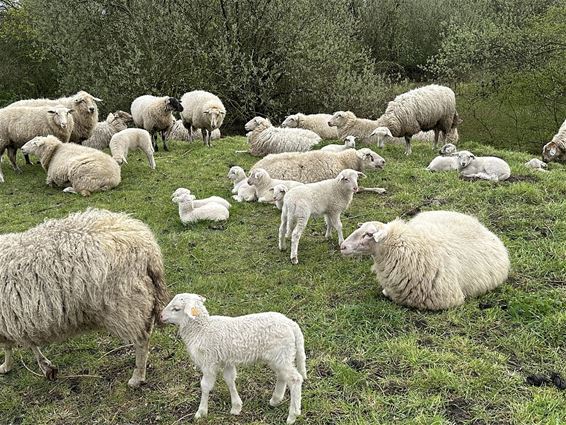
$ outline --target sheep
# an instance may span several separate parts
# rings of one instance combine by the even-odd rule
[[[148,95],[145,95],[135,98],[131,105],[131,112],[135,125],[146,130],[151,134],[154,151],[158,152],[157,137],[158,131],[161,135],[165,151],[169,150],[165,137],[165,133],[169,128],[174,120],[172,112],[182,112],[184,108],[178,99],[169,96],[159,97]]]
[[[168,129],[165,134],[165,139],[168,140],[186,141],[199,140],[203,140],[202,130],[198,129],[192,133],[192,138],[189,131],[183,124],[182,120],[174,120],[173,124]],[[212,131],[210,136],[211,140],[216,140],[221,138],[221,134],[220,129],[216,129]]]
[[[303,334],[297,323],[282,314],[274,312],[260,313],[236,317],[218,316],[210,316],[204,304],[205,298],[196,294],[181,293],[175,296],[162,312],[161,322],[179,325],[179,333],[185,344],[193,363],[199,368],[203,375],[201,381],[201,398],[195,419],[207,416],[209,394],[215,384],[217,373],[222,370],[225,381],[229,389],[231,398],[231,414],[239,415],[242,408],[242,401],[235,386],[236,366],[253,363],[260,361],[267,364],[277,375],[275,389],[269,403],[274,407],[282,402],[287,385],[290,390],[290,403],[287,423],[292,425],[301,413],[301,391],[302,383],[307,377]]]
[[[508,252],[499,238],[491,232],[474,217],[451,211],[432,211],[420,213],[408,222],[398,219],[386,224],[379,222],[365,222],[341,244],[341,251],[344,256],[359,255],[369,255],[373,257],[374,263],[372,269],[383,289],[383,294],[396,303],[420,309],[441,310],[462,305],[466,299],[486,293],[503,283],[507,278],[510,267]]]
[[[231,192],[235,195],[232,198],[239,202],[248,201],[253,201],[257,200],[257,195],[255,187],[249,185],[247,181],[247,177],[245,173],[244,169],[238,166],[234,166],[230,168],[227,177],[234,182],[234,186]]]
[[[270,189],[279,184],[285,184],[288,189],[298,186],[303,185],[303,183],[291,180],[284,180],[272,179],[266,170],[260,168],[256,168],[250,172],[250,175],[247,180],[248,185],[253,186],[257,194],[258,202],[273,202],[273,195],[270,191]]]
[[[194,204],[195,196],[188,193],[182,193],[172,198],[172,202],[178,204],[179,208],[179,215],[182,223],[185,225],[199,221],[205,220],[216,221],[223,221],[229,219],[229,210],[224,206],[215,202],[209,202],[197,208]]]
[[[511,173],[510,167],[503,159],[495,157],[477,157],[469,151],[460,151],[457,156],[458,164],[458,171],[460,172],[460,176],[467,178],[476,178],[494,181],[502,181],[506,180],[510,177]]]
[[[287,152],[303,152],[308,151],[315,145],[321,141],[321,137],[317,134],[309,130],[294,128],[277,128],[273,126],[269,120],[258,116],[249,121],[245,125],[249,146],[249,153],[254,156],[264,156],[268,154]]]
[[[84,146],[90,147],[101,150],[109,146],[112,136],[117,133],[128,128],[128,124],[133,122],[133,119],[131,115],[123,111],[119,110],[108,115],[105,121],[97,123],[90,138],[82,142],[83,147]]]
[[[528,168],[538,171],[543,172],[547,172],[547,163],[536,158],[532,158],[532,159],[528,161],[523,165]]]
[[[355,136],[360,142],[371,142],[371,133],[380,125],[374,120],[359,118],[351,111],[336,111],[328,121],[328,125],[331,127],[337,127],[338,139],[343,139],[349,135]]]
[[[13,348],[18,345],[31,348],[45,377],[51,380],[56,379],[57,369],[40,351],[40,346],[64,340],[88,330],[103,329],[122,339],[133,343],[136,351],[135,368],[128,384],[131,388],[139,387],[146,379],[146,364],[149,347],[149,337],[169,296],[165,282],[161,251],[153,234],[147,225],[125,214],[96,209],[88,209],[84,212],[73,213],[65,218],[48,220],[25,232],[0,235],[0,341],[5,350],[5,361],[0,367],[0,374],[7,374],[13,367]]]
[[[53,100],[49,99],[32,99],[19,101],[8,105],[9,108],[22,106],[39,107],[49,106],[53,107],[61,105],[73,111],[74,125],[69,141],[75,143],[81,144],[85,140],[90,138],[98,121],[98,108],[96,102],[102,102],[102,99],[95,97],[84,91],[79,91],[74,95]]]
[[[412,151],[411,146],[411,137],[420,131],[434,130],[435,138],[432,149],[436,149],[440,133],[445,138],[461,121],[456,110],[455,94],[450,88],[438,85],[430,85],[411,90],[398,96],[389,103],[383,115],[376,120],[377,128],[371,132],[371,136],[378,136],[378,146],[383,146],[384,137],[405,137],[405,154],[410,155]]]
[[[65,144],[53,136],[37,137],[28,142],[22,147],[22,151],[27,154],[33,154],[39,157],[41,165],[47,173],[46,183],[51,186],[55,185],[66,187],[62,192],[73,193],[79,193],[85,197],[96,191],[105,191],[115,187],[121,182],[120,167],[112,157],[98,150],[71,143]]]
[[[193,204],[194,208],[199,208],[209,203],[216,203],[221,205],[228,209],[231,209],[231,204],[224,199],[218,196],[210,196],[210,197],[197,200],[195,197],[193,200]],[[186,188],[177,188],[171,196],[172,199],[182,194],[186,194],[191,195],[191,191]]]
[[[134,128],[128,128],[113,135],[110,142],[110,148],[111,154],[118,164],[127,163],[127,156],[130,149],[138,149],[145,153],[148,160],[149,165],[151,169],[155,169],[156,166],[154,158],[154,153],[152,144],[151,135],[146,130]]]
[[[299,128],[309,130],[315,133],[325,140],[334,140],[339,138],[337,129],[329,126],[328,121],[331,119],[332,115],[328,114],[313,114],[307,115],[300,113],[295,114],[287,117],[280,126],[284,128]]]
[[[368,148],[363,148],[359,150],[350,149],[340,152],[335,152],[313,151],[301,153],[290,153],[274,154],[266,156],[255,164],[252,169],[262,168],[266,170],[272,178],[284,180],[292,180],[304,183],[310,183],[333,178],[341,171],[345,169],[353,169],[357,171],[363,171],[366,169],[382,169],[385,165],[385,160],[380,156]]]
[[[430,130],[431,131],[420,131],[412,136],[411,141],[431,142],[434,146],[435,135],[434,131]],[[438,139],[448,144],[457,144],[459,140],[459,133],[456,127],[450,130],[446,135],[442,135]],[[379,140],[378,145],[379,147],[383,147],[385,143],[405,144],[405,137],[392,137],[385,135]]]
[[[443,145],[439,152],[441,156],[435,157],[430,163],[427,168],[428,171],[444,171],[457,170],[458,166],[457,149],[455,145],[451,143]]]
[[[277,209],[282,210],[283,203],[285,195],[289,191],[288,187],[284,184],[278,184],[273,187],[269,190],[274,193],[273,194],[273,198],[275,202]]]
[[[342,230],[342,224],[340,220],[340,214],[348,208],[353,198],[354,193],[358,191],[357,181],[359,176],[365,176],[362,172],[349,169],[341,171],[335,178],[295,187],[289,190],[284,197],[281,216],[281,223],[279,229],[279,249],[283,251],[286,247],[286,238],[291,238],[291,250],[290,259],[293,264],[298,264],[298,243],[311,215],[312,216],[324,216],[327,228],[325,236],[327,240],[331,235],[332,228],[337,229],[339,244],[344,240]]]
[[[542,155],[544,162],[559,161],[566,162],[566,119],[559,129],[558,133],[555,135],[549,143],[545,144],[542,151]]]
[[[181,112],[181,116],[184,126],[191,131],[190,139],[192,140],[193,129],[200,129],[203,134],[203,141],[206,146],[211,147],[211,133],[215,130],[220,128],[224,120],[226,113],[225,107],[220,99],[215,94],[200,90],[196,90],[184,94],[180,100],[185,110]]]
[[[346,136],[344,139],[344,144],[341,145],[337,144],[332,144],[324,146],[321,150],[322,151],[340,152],[344,150],[351,149],[355,149],[356,145],[355,138],[357,137],[353,136]]]
[[[0,109],[0,158],[6,149],[14,171],[20,173],[21,171],[16,162],[16,151],[34,137],[52,135],[61,138],[64,142],[68,142],[74,127],[73,111],[63,106],[57,105],[58,106],[34,107],[16,107]],[[0,168],[0,182],[4,181],[2,172]],[[26,155],[26,162],[31,163],[28,158]]]

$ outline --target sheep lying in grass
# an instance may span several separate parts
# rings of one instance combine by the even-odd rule
[[[231,204],[227,201],[221,197],[217,196],[211,196],[207,198],[197,200],[193,195],[193,204],[194,208],[198,208],[205,205],[209,203],[216,203],[221,205],[228,209],[231,209]],[[191,191],[186,188],[179,188],[174,191],[172,195],[172,199],[175,197],[182,195],[180,194],[185,194],[192,195]]]
[[[373,257],[374,263],[372,269],[383,289],[383,294],[394,302],[419,309],[440,310],[462,305],[466,299],[486,293],[503,283],[507,278],[510,267],[508,252],[500,239],[486,228],[474,217],[451,211],[433,211],[420,213],[408,222],[398,219],[386,224],[378,222],[365,222],[341,244],[342,255],[369,255]]]
[[[184,126],[191,131],[190,138],[196,129],[200,129],[202,132],[204,144],[211,148],[211,135],[213,131],[220,128],[226,115],[226,110],[221,100],[215,94],[200,90],[196,90],[184,94],[181,99],[184,110],[180,113]]]
[[[528,168],[538,171],[545,172],[547,172],[547,163],[536,158],[532,158],[531,160],[527,161],[524,165]]]
[[[41,165],[47,173],[46,184],[65,187],[64,192],[71,193],[79,193],[84,196],[88,196],[93,192],[110,190],[118,185],[121,180],[120,167],[112,157],[98,150],[71,143],[64,144],[54,136],[37,137],[28,142],[21,149],[26,154],[33,154],[39,157]]]
[[[542,153],[543,160],[546,162],[559,161],[566,161],[566,119],[559,129],[558,133],[554,136],[550,142],[544,145]]]
[[[174,120],[172,125],[165,133],[165,140],[189,141],[190,142],[194,140],[203,140],[203,135],[201,129],[196,129],[191,135],[188,130],[184,125],[182,120]],[[221,138],[221,134],[220,129],[214,129],[210,135],[210,140],[216,140]]]
[[[355,143],[356,137],[354,136],[346,136],[344,139],[344,144],[340,145],[338,144],[333,144],[327,145],[322,148],[321,147],[321,151],[325,151],[340,152],[349,149],[355,149],[356,145],[356,141]]]
[[[8,373],[14,366],[12,348],[19,345],[31,348],[44,375],[51,380],[56,379],[57,369],[41,352],[39,346],[65,340],[80,333],[95,329],[104,329],[122,340],[132,342],[136,352],[135,368],[128,385],[138,387],[145,381],[149,339],[154,323],[169,296],[164,279],[164,269],[160,249],[152,232],[145,224],[125,214],[93,209],[72,214],[65,218],[46,221],[25,232],[0,235],[0,344],[5,350],[5,361],[0,367],[0,374]]]
[[[343,240],[342,226],[339,215],[348,208],[353,198],[354,193],[358,191],[357,179],[363,173],[353,170],[347,169],[340,172],[335,178],[313,183],[297,186],[289,190],[284,197],[279,232],[279,250],[286,250],[286,238],[291,238],[291,252],[290,257],[293,264],[298,264],[298,245],[302,234],[311,216],[324,216],[327,228],[325,236],[328,240],[331,235],[332,228],[336,229],[340,244]]]
[[[293,321],[282,314],[273,312],[252,314],[238,317],[210,316],[204,304],[205,298],[198,294],[177,294],[161,314],[161,321],[179,326],[179,334],[185,343],[191,359],[203,374],[201,381],[201,398],[198,410],[195,415],[196,419],[207,416],[209,394],[215,384],[217,373],[223,370],[223,375],[230,392],[232,408],[230,414],[239,415],[242,408],[242,401],[235,386],[236,366],[259,362],[265,363],[278,375],[270,406],[276,406],[282,402],[287,385],[290,390],[290,403],[287,423],[292,425],[301,413],[301,389],[303,380],[307,377],[303,335],[299,326]]]
[[[109,146],[112,136],[117,133],[128,128],[128,124],[133,122],[133,119],[131,115],[123,111],[117,111],[108,115],[105,121],[97,123],[90,138],[82,142],[83,147],[84,146],[90,147],[101,150]]]
[[[120,131],[111,137],[110,145],[111,155],[120,166],[123,163],[127,164],[127,158],[129,150],[138,149],[145,153],[150,168],[154,170],[156,166],[154,158],[154,152],[152,144],[151,136],[148,131],[141,129],[131,128]]]
[[[200,206],[195,206],[195,196],[188,193],[182,193],[172,198],[172,202],[178,204],[179,208],[179,215],[182,223],[186,225],[195,222],[208,220],[209,221],[226,221],[229,217],[229,210],[223,205],[216,202],[208,202]]]
[[[280,210],[282,210],[283,203],[285,195],[289,191],[288,187],[284,184],[278,184],[269,190],[274,193],[273,194],[273,198],[275,202],[276,207]]]
[[[325,140],[334,140],[339,138],[337,129],[329,126],[328,122],[333,116],[329,114],[313,114],[307,115],[300,113],[295,114],[287,117],[286,118],[281,125],[282,128],[297,128],[309,130],[315,133]]]
[[[235,194],[232,198],[239,202],[248,201],[248,202],[257,200],[257,195],[255,187],[249,185],[247,181],[247,177],[245,173],[244,169],[238,166],[231,167],[227,176],[227,177],[234,182],[234,186],[231,193]]]
[[[471,178],[476,178],[494,181],[503,181],[509,178],[511,174],[510,166],[502,159],[495,157],[477,157],[469,151],[460,151],[457,156],[458,164],[458,169],[462,177]]]
[[[372,139],[371,133],[380,125],[376,121],[357,117],[352,111],[336,111],[327,123],[331,127],[336,127],[339,139],[343,139],[349,135],[354,136],[361,142],[370,142]]]
[[[427,170],[432,171],[444,171],[457,170],[459,166],[458,164],[457,149],[454,144],[449,143],[442,146],[439,152],[441,155],[434,158],[430,163],[427,168]]]
[[[248,184],[254,187],[257,195],[258,202],[273,202],[273,193],[270,189],[279,184],[285,184],[288,189],[304,184],[299,182],[290,180],[282,180],[272,179],[267,171],[261,168],[257,168],[252,170],[247,180]]]

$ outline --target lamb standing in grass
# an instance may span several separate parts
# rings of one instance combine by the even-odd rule
[[[187,193],[182,193],[172,198],[172,202],[179,204],[179,215],[182,223],[186,225],[187,224],[205,220],[214,221],[226,221],[229,217],[229,210],[224,206],[215,202],[210,202],[198,207],[194,205],[195,196]]]
[[[441,155],[434,158],[430,163],[427,168],[427,170],[432,171],[444,171],[457,170],[459,166],[458,162],[457,151],[457,147],[453,144],[450,143],[443,145],[439,152]]]
[[[194,208],[198,208],[205,205],[209,203],[216,203],[221,205],[228,209],[231,209],[231,204],[224,199],[218,196],[211,196],[207,198],[197,200],[193,195],[193,204]],[[186,194],[191,195],[191,191],[186,188],[179,188],[174,191],[172,195],[172,199],[182,194]]]
[[[192,141],[194,130],[200,129],[202,132],[204,144],[211,148],[211,133],[220,128],[223,123],[226,113],[225,107],[220,99],[215,94],[200,90],[196,90],[184,94],[181,99],[184,109],[181,113],[181,117],[184,125],[191,132],[190,136]]]
[[[398,219],[386,224],[378,222],[365,222],[341,244],[342,255],[372,255],[374,262],[372,269],[383,289],[383,294],[397,303],[420,309],[439,310],[462,305],[466,299],[483,294],[497,287],[507,279],[510,267],[508,252],[500,239],[486,228],[474,217],[451,211],[433,211],[420,213],[408,222]]]
[[[342,224],[340,220],[340,214],[348,208],[353,198],[354,193],[358,191],[357,179],[363,173],[349,169],[341,171],[335,178],[315,183],[307,184],[290,189],[284,197],[279,232],[279,250],[286,250],[286,238],[291,238],[291,252],[290,257],[293,264],[298,264],[298,245],[302,234],[311,216],[324,216],[327,227],[325,236],[328,240],[331,235],[332,228],[337,229],[339,244],[343,242]]]
[[[118,164],[127,163],[127,158],[129,150],[138,149],[145,153],[148,160],[149,165],[151,169],[155,169],[156,166],[154,158],[154,153],[152,144],[151,135],[146,130],[134,128],[130,128],[121,131],[112,136],[110,143],[111,154]]]
[[[502,181],[507,180],[511,174],[510,166],[502,159],[495,157],[477,157],[469,151],[460,151],[457,156],[458,164],[458,169],[462,177],[471,178],[476,178],[494,181]]]
[[[542,155],[544,162],[559,161],[566,162],[566,119],[561,126],[557,134],[552,138],[551,142],[547,143],[543,148]]]
[[[112,136],[117,133],[128,128],[128,124],[133,122],[132,115],[120,110],[113,113],[109,113],[105,121],[97,123],[90,138],[82,142],[83,147],[84,146],[90,147],[101,150],[109,146]]]
[[[315,133],[325,140],[334,140],[339,138],[337,129],[329,126],[328,122],[333,116],[329,114],[313,114],[307,115],[300,113],[295,114],[287,117],[286,118],[281,125],[282,128],[296,128],[309,130]]]
[[[321,150],[322,151],[340,152],[349,149],[355,149],[356,145],[356,141],[355,143],[356,137],[354,136],[346,136],[344,139],[344,144],[340,145],[336,144],[332,144],[324,146]]]
[[[238,166],[234,166],[230,168],[230,169],[227,177],[234,182],[234,186],[231,193],[235,194],[232,198],[239,202],[248,201],[253,201],[257,200],[257,195],[256,191],[254,187],[249,185],[247,181],[247,177],[245,173],[244,169]]]
[[[275,202],[276,207],[280,210],[282,210],[284,198],[289,189],[288,188],[285,184],[278,184],[269,190],[273,192],[273,198]]]
[[[273,194],[270,189],[279,184],[284,184],[289,189],[304,184],[299,182],[290,180],[282,180],[272,179],[266,170],[259,168],[255,168],[250,174],[247,181],[249,185],[254,187],[258,198],[258,202],[273,202]]]
[[[282,402],[287,385],[290,390],[290,403],[287,423],[292,425],[301,413],[301,389],[303,380],[307,377],[303,335],[299,326],[293,321],[282,314],[273,312],[252,314],[238,317],[210,316],[204,304],[205,298],[199,295],[185,293],[176,295],[163,311],[161,317],[162,322],[178,325],[180,335],[185,343],[192,361],[202,371],[200,405],[195,415],[196,419],[207,416],[209,395],[214,387],[218,372],[223,371],[223,375],[230,392],[232,408],[230,414],[239,415],[242,408],[242,402],[235,385],[237,365],[265,362],[278,376],[270,405],[275,406]]]

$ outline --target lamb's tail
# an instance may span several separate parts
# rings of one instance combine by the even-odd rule
[[[306,365],[306,356],[304,348],[304,337],[302,332],[299,326],[295,323],[293,323],[293,332],[295,337],[296,357],[296,363],[298,370],[302,377],[306,380],[307,376]]]
[[[159,317],[161,312],[170,300],[170,294],[164,278],[164,266],[161,257],[154,254],[150,256],[147,266],[147,275],[152,281],[154,292],[154,296],[153,317],[156,324],[160,323]]]

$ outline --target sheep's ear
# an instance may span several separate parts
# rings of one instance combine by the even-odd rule
[[[194,319],[200,315],[201,313],[200,309],[197,307],[192,303],[187,303],[184,308],[184,312],[189,318]]]
[[[387,227],[385,226],[373,233],[373,238],[375,242],[379,242],[383,240],[387,235]]]
[[[469,156],[473,159],[476,159],[476,156],[473,154],[472,154]]]
[[[73,109],[68,109],[67,112],[69,114],[71,114],[75,112],[75,110]]]
[[[556,142],[556,145],[560,150],[565,151],[566,151],[566,142],[558,141],[560,142]]]
[[[97,102],[103,102],[103,100],[99,98],[95,97],[93,97],[93,100]]]
[[[367,178],[367,177],[363,172],[357,171],[357,173],[358,177]]]
[[[274,187],[272,187],[270,188],[269,189],[270,192],[274,192]]]
[[[199,299],[203,304],[206,300],[206,298],[202,296],[199,295]]]

